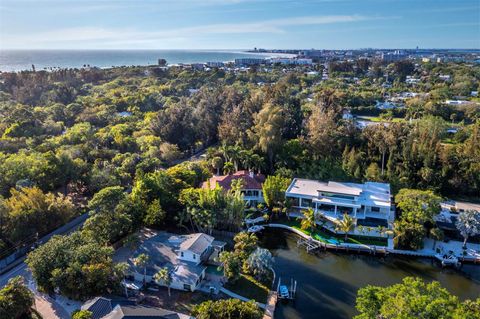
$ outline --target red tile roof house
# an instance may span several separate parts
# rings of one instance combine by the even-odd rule
[[[203,183],[202,188],[207,188],[214,189],[217,184],[226,191],[231,190],[231,184],[233,180],[242,179],[244,187],[242,188],[242,192],[247,205],[255,207],[258,203],[262,203],[264,202],[262,190],[262,185],[265,180],[265,176],[262,174],[255,174],[254,172],[245,170],[240,170],[233,174],[227,175],[217,175],[212,177],[207,181]]]

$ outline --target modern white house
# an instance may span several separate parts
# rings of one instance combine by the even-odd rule
[[[213,237],[203,233],[198,233],[187,235],[177,235],[164,232],[161,232],[156,235],[144,241],[141,246],[137,249],[128,261],[131,268],[131,274],[136,282],[143,282],[144,278],[147,283],[155,281],[156,284],[161,285],[165,283],[154,280],[154,275],[161,269],[166,267],[169,271],[171,279],[170,287],[179,290],[193,291],[197,290],[206,276],[207,262],[216,258],[223,249],[225,242],[216,241]],[[141,254],[146,254],[149,258],[145,266],[135,265],[135,258]]]
[[[356,183],[334,182],[324,182],[313,180],[295,178],[291,183],[286,192],[286,198],[291,201],[293,207],[299,209],[313,208],[315,211],[331,221],[337,221],[342,219],[344,214],[348,214],[356,220],[358,224],[370,226],[386,226],[394,220],[394,212],[392,209],[390,187],[388,183],[368,182],[362,184]]]

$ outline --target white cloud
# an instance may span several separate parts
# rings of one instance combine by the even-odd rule
[[[355,15],[331,15],[327,16],[308,16],[260,21],[244,23],[216,24],[189,27],[158,31],[145,31],[132,28],[118,28],[86,27],[68,28],[44,32],[16,35],[4,35],[2,42],[8,47],[13,48],[48,48],[53,47],[58,48],[75,46],[77,48],[87,44],[98,44],[105,48],[106,45],[131,44],[153,44],[158,41],[163,40],[173,41],[177,38],[185,39],[208,35],[225,34],[251,34],[258,33],[273,34],[286,33],[289,27],[312,25],[320,25],[338,23],[348,23],[369,20],[378,18]]]

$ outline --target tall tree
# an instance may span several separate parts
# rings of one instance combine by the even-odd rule
[[[172,279],[171,273],[167,267],[162,267],[158,272],[154,274],[154,280],[163,282],[167,287],[168,289],[168,295],[171,296],[171,292],[170,291]]]
[[[270,168],[271,170],[273,168],[274,160],[277,152],[283,141],[282,136],[282,130],[285,122],[284,115],[280,107],[270,103],[267,103],[255,117],[255,124],[250,133],[251,138],[255,141],[256,148],[266,154],[269,162]]]
[[[31,311],[31,307],[32,307],[34,303],[34,299],[33,294],[25,285],[22,277],[18,276],[9,280],[7,284],[0,290],[0,319],[8,319],[27,318]]]
[[[143,278],[143,284],[145,288],[146,282],[146,271],[148,262],[150,258],[149,257],[149,256],[143,253],[134,258],[133,262],[136,267],[143,268],[144,275]]]
[[[335,230],[338,231],[344,232],[344,236],[346,242],[348,238],[348,233],[354,230],[356,222],[354,218],[347,214],[344,214],[343,219],[337,222],[336,227],[335,225]]]
[[[468,210],[460,213],[456,223],[457,230],[458,229],[464,238],[463,246],[465,249],[467,241],[469,237],[479,235],[480,233],[480,212],[475,210]]]
[[[313,232],[317,226],[316,222],[317,220],[315,212],[312,208],[309,208],[303,211],[303,218],[301,218],[301,229],[306,230],[310,230],[311,235],[313,235]]]
[[[287,178],[277,175],[269,175],[266,179],[262,186],[263,195],[265,202],[270,209],[272,209],[275,207],[283,207],[285,199],[285,192],[289,186],[291,179]]]

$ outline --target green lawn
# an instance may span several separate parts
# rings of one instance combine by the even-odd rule
[[[393,118],[389,120],[381,118],[381,117],[360,116],[359,117],[358,115],[358,119],[363,120],[374,122],[401,122],[405,121],[404,118]]]
[[[335,240],[341,243],[344,243],[344,236],[334,234],[330,232],[324,230],[318,226],[314,231],[312,236],[310,230],[302,230],[300,227],[300,222],[298,219],[282,220],[281,223],[301,231],[319,241],[326,243],[332,243],[328,240],[333,241]],[[387,246],[388,242],[386,238],[375,237],[359,236],[354,236],[350,235],[347,240],[347,243],[383,246]]]
[[[235,293],[247,298],[252,299],[258,302],[262,303],[266,303],[269,290],[267,287],[257,281],[253,277],[246,275],[242,274],[239,280],[232,284],[230,282],[225,285],[225,288]]]

